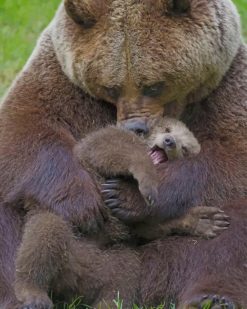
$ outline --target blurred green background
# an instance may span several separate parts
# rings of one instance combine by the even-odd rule
[[[43,1],[37,0],[0,0],[0,98],[15,76],[25,63],[33,48],[39,34],[51,19],[60,1],[60,0]],[[247,38],[247,0],[234,0],[238,7],[242,17],[243,31],[246,38]]]

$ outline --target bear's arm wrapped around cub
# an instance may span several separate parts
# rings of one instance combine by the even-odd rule
[[[237,189],[240,197],[242,193],[239,184],[245,180],[233,176],[239,174],[238,170],[244,160],[244,149],[237,144],[233,147],[234,141],[229,141],[234,152],[227,152],[227,145],[217,140],[210,140],[203,142],[201,153],[196,157],[173,161],[164,163],[157,166],[157,171],[159,175],[160,181],[155,207],[149,208],[142,198],[133,182],[117,179],[114,181],[104,183],[102,191],[113,214],[121,220],[128,223],[144,221],[157,222],[183,216],[191,206],[206,205],[220,207],[227,200],[233,199]],[[245,188],[242,188],[243,193]],[[107,187],[107,192],[105,193]]]
[[[82,165],[90,167],[100,175],[105,177],[132,176],[138,183],[139,190],[144,198],[148,201],[156,196],[159,182],[156,170],[148,154],[148,149],[143,139],[137,136],[132,132],[112,126],[110,126],[92,133],[87,136],[76,145],[74,149],[75,156],[82,162]]]
[[[27,111],[23,107],[23,111],[17,110],[9,110],[5,115],[1,135],[1,163],[5,166],[2,169],[2,188],[6,203],[16,204],[20,201],[27,199],[34,200],[38,206],[58,214],[68,221],[75,225],[84,227],[88,230],[97,228],[103,221],[104,212],[103,203],[99,190],[88,172],[82,167],[80,163],[73,155],[73,148],[76,142],[72,135],[68,131],[61,127],[44,121],[42,117],[42,110],[38,109],[29,117],[27,117]]]

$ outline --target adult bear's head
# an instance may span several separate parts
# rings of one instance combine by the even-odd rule
[[[231,63],[237,52],[240,42],[240,28],[239,17],[234,6],[230,0],[65,0],[60,8],[54,21],[52,37],[57,55],[65,74],[77,85],[92,96],[106,100],[116,105],[118,112],[118,122],[126,122],[130,129],[138,131],[145,131],[145,119],[163,113],[177,117],[188,103],[200,100],[205,97],[217,87]]]

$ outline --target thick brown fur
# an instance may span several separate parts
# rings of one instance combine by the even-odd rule
[[[138,291],[141,272],[141,255],[127,243],[109,247],[102,247],[102,237],[98,235],[75,238],[72,227],[57,215],[47,212],[32,213],[26,223],[21,246],[18,251],[16,263],[16,274],[15,291],[20,304],[19,308],[52,308],[53,304],[48,295],[48,291],[52,291],[54,298],[70,302],[76,295],[83,296],[82,300],[84,304],[89,304],[95,307],[109,308],[119,292],[124,301],[125,307],[130,308],[134,301],[138,301]],[[136,228],[139,236],[152,239],[159,237],[161,239],[172,232],[176,233],[193,234],[197,236],[205,236],[205,224],[210,231],[214,226],[214,220],[220,220],[223,224],[222,215],[215,207],[196,207],[183,218],[166,223],[156,228],[149,226],[150,230]]]
[[[39,205],[27,200],[25,207],[31,209],[26,217],[26,223],[24,231],[24,236],[17,254],[16,269],[17,267],[15,288],[17,298],[22,304],[22,308],[48,308],[52,307],[52,302],[48,296],[48,291],[53,290],[59,294],[63,293],[66,300],[66,290],[71,287],[67,283],[66,270],[80,271],[75,265],[73,257],[77,255],[76,243],[75,239],[76,229],[64,222],[58,217],[49,213],[39,212]],[[153,196],[153,192],[158,184],[157,174],[149,156],[147,144],[154,143],[157,135],[160,144],[161,136],[166,137],[165,131],[169,124],[171,132],[177,133],[176,140],[179,148],[180,144],[191,145],[192,149],[188,149],[188,153],[197,147],[197,141],[188,137],[187,128],[175,120],[159,120],[159,126],[155,127],[149,139],[144,141],[131,132],[113,127],[109,127],[90,134],[77,145],[74,150],[75,155],[96,180],[103,182],[103,176],[131,176],[137,180],[139,189],[147,201],[149,195]],[[105,222],[101,230],[97,233],[85,235],[81,234],[77,240],[84,251],[90,243],[90,260],[83,255],[80,256],[80,263],[81,267],[80,274],[82,282],[91,276],[92,269],[98,257],[100,250],[110,257],[114,251],[108,246],[125,241],[125,246],[132,243],[138,237],[151,240],[164,237],[173,233],[213,238],[228,227],[229,223],[223,212],[214,207],[194,207],[183,217],[159,224],[141,224],[128,227],[112,215],[110,211],[106,211]],[[93,297],[96,290],[101,294],[109,282],[108,276],[103,275],[102,270],[97,274],[102,281],[100,289],[97,281],[90,283],[90,289],[83,290],[84,286],[73,284],[74,294],[84,295],[84,301],[88,303]],[[140,266],[131,274],[126,270],[130,277],[134,274],[136,285],[132,286],[133,294],[137,293],[138,282],[137,275]],[[107,288],[114,292],[117,287],[114,280],[114,285]],[[124,263],[124,257],[118,257],[119,262]],[[127,256],[132,254],[125,248]],[[92,263],[92,267],[88,268],[88,263]],[[59,285],[62,292],[56,290]]]
[[[21,238],[23,201],[27,198],[33,199],[45,210],[49,210],[65,220],[93,231],[103,224],[102,198],[97,186],[72,153],[75,144],[87,134],[117,120],[123,124],[136,119],[143,122],[152,117],[162,114],[181,117],[195,134],[203,148],[199,156],[162,165],[159,171],[163,180],[158,191],[159,211],[152,215],[157,219],[172,218],[185,213],[188,208],[195,205],[220,206],[232,217],[231,227],[218,238],[208,242],[198,241],[196,245],[191,238],[170,237],[133,250],[124,263],[134,265],[136,257],[141,252],[141,277],[137,278],[140,286],[137,302],[154,305],[171,298],[182,308],[201,305],[203,296],[218,294],[221,302],[223,297],[237,306],[247,306],[246,229],[246,216],[247,158],[246,151],[247,48],[241,41],[239,19],[234,7],[229,0],[191,0],[186,9],[176,8],[169,1],[133,0],[100,1],[104,6],[88,5],[82,20],[91,21],[83,24],[76,18],[79,10],[73,11],[73,0],[66,1],[68,15],[62,4],[54,20],[42,35],[31,58],[6,95],[1,107],[0,118],[0,159],[1,177],[0,208],[1,212],[0,257],[0,300],[1,308],[12,308],[15,301],[13,286],[15,268],[14,261],[17,247]],[[146,207],[135,184],[128,182],[121,185],[125,192],[116,197],[129,203],[120,202],[118,216],[133,221],[143,217]],[[132,281],[128,282],[128,274],[123,272],[120,289],[124,298],[129,299]],[[116,268],[107,269],[109,281],[119,283],[118,270],[122,268],[121,260]],[[228,201],[244,198],[243,203],[233,202],[227,207]],[[124,249],[119,249],[116,256],[124,256]],[[91,274],[98,275],[95,265]],[[158,91],[153,97],[153,84]],[[108,290],[99,297],[107,298]],[[82,254],[90,256],[88,250]]]

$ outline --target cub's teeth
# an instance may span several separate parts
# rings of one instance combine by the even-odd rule
[[[153,162],[154,165],[158,165],[160,161],[158,160],[160,159],[154,159]]]

